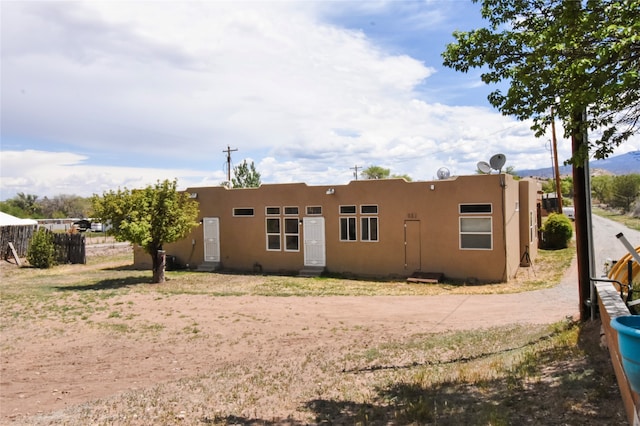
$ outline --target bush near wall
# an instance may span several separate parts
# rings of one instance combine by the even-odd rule
[[[570,241],[573,235],[573,229],[572,224],[569,218],[563,214],[551,213],[541,228],[543,236],[542,245],[544,249],[562,249],[568,247]]]

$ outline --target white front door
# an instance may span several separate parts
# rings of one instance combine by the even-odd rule
[[[304,246],[304,266],[325,266],[326,261],[325,256],[325,235],[324,218],[320,217],[304,217],[303,220]]]
[[[204,246],[204,262],[219,262],[220,260],[219,228],[219,218],[215,217],[203,218]]]

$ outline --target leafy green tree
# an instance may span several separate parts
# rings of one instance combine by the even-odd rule
[[[37,201],[38,195],[28,194],[21,192],[14,197],[2,202],[2,211],[17,217],[24,218],[33,218],[40,217],[40,207]]]
[[[640,174],[629,174],[625,175],[615,176],[613,180],[613,196],[611,202],[611,206],[621,208],[625,213],[630,211],[633,204],[638,198],[640,195]]]
[[[141,247],[152,257],[153,273],[153,283],[164,282],[164,263],[159,253],[163,248],[163,244],[174,242],[186,236],[192,228],[198,225],[197,218],[199,211],[198,204],[190,198],[188,193],[176,191],[177,181],[166,180],[140,190],[122,190],[105,192],[102,196],[94,195],[92,201],[96,219],[104,223],[108,223],[112,226],[111,230],[117,241],[128,241]]]
[[[372,165],[361,171],[362,178],[366,180],[384,179],[388,179],[390,175],[390,169],[384,168],[379,166]]]
[[[256,170],[253,160],[250,165],[249,165],[245,159],[240,165],[234,167],[233,172],[234,176],[232,178],[231,182],[233,188],[246,188],[259,187],[261,183],[261,174]]]
[[[488,27],[465,32],[454,31],[455,42],[448,45],[443,55],[444,65],[463,72],[473,68],[483,68],[482,81],[488,84],[506,82],[509,86],[505,94],[498,88],[489,95],[489,102],[506,115],[512,115],[522,120],[533,119],[533,129],[539,137],[545,133],[554,116],[562,121],[566,138],[587,128],[597,133],[598,137],[573,153],[574,164],[578,164],[587,158],[588,149],[593,149],[596,158],[605,158],[621,143],[632,135],[640,122],[640,50],[638,38],[640,31],[640,0],[548,0],[526,1],[502,0],[482,0],[482,15],[488,22]],[[587,117],[582,116],[583,108],[588,108]]]
[[[596,159],[605,158],[620,144],[632,135],[640,123],[640,59],[638,37],[640,33],[640,0],[482,0],[482,17],[488,20],[487,28],[453,33],[456,41],[448,45],[443,55],[445,66],[465,72],[472,68],[483,68],[481,78],[486,84],[506,83],[509,89],[504,94],[499,87],[489,95],[489,102],[504,114],[514,116],[521,120],[532,119],[536,136],[543,136],[555,117],[562,122],[566,137],[571,137],[576,219],[576,245],[581,319],[585,320],[591,315],[585,300],[590,299],[589,233],[586,161],[593,152]],[[587,140],[587,131],[591,131],[595,138]]]
[[[47,218],[83,218],[91,216],[91,198],[85,198],[75,195],[60,194],[51,198],[45,197],[39,202],[42,215]]]
[[[16,217],[23,218],[29,218],[29,215],[27,214],[21,209],[13,204],[10,199],[5,201],[0,201],[0,211]]]
[[[600,176],[594,176],[591,181],[592,196],[596,199],[601,203],[606,204],[610,204],[613,196],[613,176],[609,175],[602,175]]]
[[[27,261],[33,266],[37,268],[49,268],[55,265],[55,247],[52,233],[44,228],[40,228],[33,234],[27,250]]]

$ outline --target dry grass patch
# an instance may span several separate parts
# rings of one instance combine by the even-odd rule
[[[425,295],[517,292],[554,285],[574,254],[570,250],[543,253],[534,266],[536,276],[507,284],[481,285],[444,284],[432,285],[322,278],[218,274],[171,271],[165,284],[150,284],[151,272],[130,270],[131,253],[90,256],[88,265],[65,265],[44,271],[3,265],[0,306],[0,347],[3,359],[0,392],[0,424],[33,425],[138,425],[161,424],[200,425],[271,425],[342,424],[365,425],[414,424],[565,424],[569,425],[626,424],[607,352],[599,346],[598,323],[577,324],[568,321],[552,325],[516,325],[435,333],[419,321],[399,321],[394,314],[361,317],[331,305],[312,311],[314,305],[325,299],[338,304],[342,296],[359,297],[358,304],[380,308],[372,296],[403,296],[423,304]],[[304,305],[312,314],[294,305]]]

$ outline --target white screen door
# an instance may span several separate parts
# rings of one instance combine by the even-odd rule
[[[324,218],[320,217],[304,217],[303,220],[304,244],[304,266],[325,266],[325,235]]]
[[[203,221],[204,243],[204,262],[219,262],[220,260],[219,228],[219,218],[215,217],[211,217],[209,218],[204,218]]]

